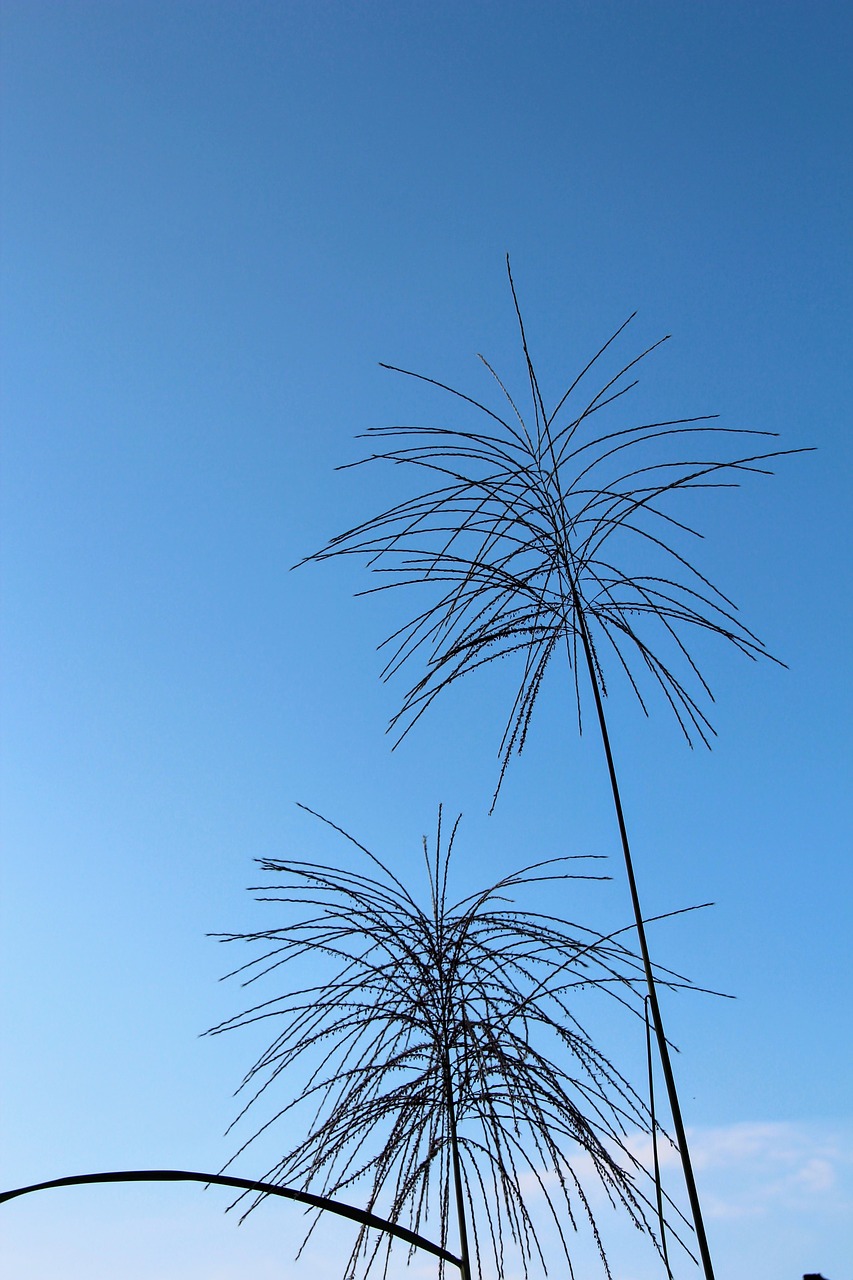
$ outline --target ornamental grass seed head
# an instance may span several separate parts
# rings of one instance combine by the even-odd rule
[[[307,1132],[265,1175],[266,1180],[332,1197],[358,1183],[367,1209],[421,1232],[437,1223],[441,1248],[446,1248],[457,1214],[467,1222],[475,1264],[487,1252],[501,1277],[505,1242],[514,1244],[526,1273],[533,1257],[545,1264],[547,1221],[572,1275],[573,1235],[588,1231],[610,1276],[590,1191],[597,1185],[660,1248],[649,1174],[632,1153],[629,1135],[651,1127],[647,1105],[581,1025],[581,1008],[592,995],[615,1001],[625,1012],[643,1019],[643,966],[617,935],[604,936],[565,919],[516,904],[534,885],[609,878],[586,868],[590,859],[554,858],[524,868],[456,901],[449,893],[449,870],[459,821],[446,833],[440,810],[434,845],[423,843],[429,889],[422,907],[394,872],[351,836],[330,822],[368,860],[370,873],[297,860],[262,860],[268,880],[257,892],[259,901],[282,905],[284,918],[273,927],[246,934],[219,935],[229,943],[249,943],[259,954],[233,971],[247,985],[286,982],[294,962],[306,956],[319,977],[307,987],[275,993],[211,1030],[213,1035],[261,1022],[270,1027],[273,1038],[246,1075],[240,1090],[247,1098],[238,1120],[268,1104],[274,1114],[257,1125],[237,1156],[274,1124],[307,1122]],[[346,1274],[388,1255],[392,1244],[361,1229]],[[673,989],[692,985],[674,972],[658,970],[658,982]],[[463,1204],[455,1203],[453,1155],[459,1156]],[[302,1068],[303,1088],[294,1092],[291,1082]]]
[[[598,371],[633,316],[596,352],[552,408],[547,410],[530,352],[508,258],[508,273],[527,376],[529,409],[524,411],[487,360],[480,358],[498,387],[503,407],[494,408],[430,377],[383,365],[441,389],[484,417],[483,428],[408,426],[370,428],[363,436],[375,445],[367,457],[349,466],[382,461],[411,469],[421,481],[416,494],[337,536],[306,561],[358,554],[385,580],[373,592],[399,586],[429,588],[427,606],[382,643],[389,655],[382,677],[421,665],[391,725],[398,744],[441,692],[470,671],[516,654],[522,674],[500,743],[500,785],[512,752],[522,750],[546,669],[556,653],[564,653],[573,672],[579,728],[582,724],[579,652],[586,636],[594,677],[605,695],[609,668],[622,670],[646,715],[649,683],[661,692],[688,743],[709,742],[714,731],[706,712],[711,690],[688,646],[691,632],[713,633],[752,659],[771,656],[760,639],[738,618],[736,606],[696,567],[685,545],[700,537],[683,508],[683,497],[694,491],[737,487],[745,474],[769,474],[768,462],[796,451],[765,447],[776,433],[720,426],[713,415],[634,423],[623,417],[624,399],[637,384],[636,371],[665,338],[603,376]]]

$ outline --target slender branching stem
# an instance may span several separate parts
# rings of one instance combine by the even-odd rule
[[[617,819],[640,951],[648,992],[649,1003],[677,1141],[702,1264],[706,1280],[715,1279],[677,1091],[650,958],[619,787],[602,700],[599,680],[585,618],[572,583],[577,624],[581,637],[601,734]]]

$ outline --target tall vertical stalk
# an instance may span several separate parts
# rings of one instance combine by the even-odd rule
[[[714,1280],[714,1273],[677,1090],[661,1013],[645,930],[620,792],[591,644],[582,611],[578,610],[579,627],[604,750],[619,830],[622,850],[641,956],[647,985],[649,1004],[674,1127],[701,1260],[706,1280]]]
[[[661,1251],[668,1279],[673,1280],[672,1272],[669,1263],[663,1204],[663,1199],[658,1144],[658,1126],[655,1102],[654,1067],[651,1031],[649,1019],[649,998],[647,994],[644,1001],[644,1014],[648,1076],[648,1090],[656,1203],[660,1236]]]

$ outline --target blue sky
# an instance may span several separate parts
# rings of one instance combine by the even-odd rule
[[[223,1136],[252,1043],[197,1035],[238,1008],[240,990],[217,982],[230,960],[205,934],[255,925],[253,857],[344,855],[294,802],[325,812],[417,881],[421,832],[432,830],[437,803],[463,815],[459,883],[474,885],[542,855],[589,852],[612,854],[614,882],[582,908],[627,924],[628,910],[597,740],[574,732],[569,687],[555,670],[493,818],[486,817],[514,673],[497,669],[448,696],[396,753],[383,732],[406,687],[380,684],[378,642],[405,619],[408,600],[353,600],[367,578],[356,562],[288,568],[396,492],[382,470],[333,471],[360,454],[354,435],[372,425],[447,417],[447,403],[377,362],[413,367],[479,396],[492,394],[475,354],[482,350],[521,393],[524,382],[503,260],[510,251],[535,356],[552,399],[627,315],[637,309],[625,354],[673,334],[644,372],[633,412],[666,416],[718,412],[724,424],[780,432],[784,446],[817,448],[703,508],[701,562],[789,670],[702,648],[717,697],[715,751],[687,751],[659,706],[647,723],[616,687],[610,712],[647,913],[713,900],[714,909],[655,927],[657,958],[738,999],[678,998],[666,1012],[720,1275],[853,1277],[851,1135],[849,565],[852,17],[847,5],[618,3],[67,3],[3,2],[2,463],[3,507],[3,1029],[0,1181],[5,1186],[104,1167],[220,1167],[235,1145]],[[297,1276],[298,1221],[276,1205],[237,1231],[210,1192],[126,1188],[54,1193],[9,1205],[0,1220],[10,1278]],[[614,1223],[612,1262],[621,1280],[652,1278],[653,1264]],[[612,1027],[620,1055],[641,1073],[637,1046]],[[330,1225],[321,1249],[344,1251],[348,1233]]]

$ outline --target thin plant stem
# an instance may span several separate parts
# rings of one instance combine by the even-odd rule
[[[641,956],[648,990],[648,998],[674,1127],[701,1260],[706,1280],[714,1280],[714,1273],[679,1100],[649,952],[620,792],[591,644],[583,611],[575,609],[590,679],[612,792]]]
[[[673,1280],[669,1263],[666,1240],[666,1227],[663,1209],[663,1200],[657,1135],[658,1129],[655,1104],[654,1075],[654,1068],[652,1050],[651,1029],[649,1017],[649,1000],[647,995],[644,1004],[648,1074],[649,1102],[656,1200],[661,1241],[661,1251],[669,1280]]]
[[[453,1174],[459,1236],[460,1259],[459,1264],[462,1280],[471,1280],[470,1259],[466,1214],[454,1100],[449,1058],[445,1052],[444,1071],[445,1099],[447,1108],[448,1124],[451,1146]]]

